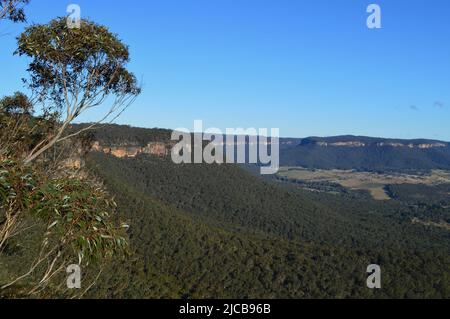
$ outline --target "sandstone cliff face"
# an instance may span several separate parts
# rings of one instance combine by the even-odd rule
[[[97,141],[92,144],[92,151],[102,152],[106,154],[110,154],[119,158],[133,158],[140,154],[147,154],[160,157],[165,157],[170,156],[171,151],[176,142],[152,142],[143,147],[129,145],[107,146],[102,145]],[[399,148],[420,149],[425,150],[437,148],[444,148],[449,146],[443,143],[417,144],[407,144],[388,142],[382,142],[374,145],[378,147],[390,147]],[[347,142],[336,142],[332,143],[324,142],[317,142],[316,145],[323,147],[338,147],[359,148],[368,147],[374,144],[368,144],[358,141],[349,141]],[[270,141],[266,143],[271,145]],[[222,144],[226,146],[226,143]]]
[[[416,148],[421,149],[425,149],[444,148],[448,146],[443,143],[418,144],[407,144],[387,142],[376,143],[376,147],[387,147],[402,148],[406,148],[414,149]],[[333,143],[323,142],[317,142],[316,145],[324,147],[348,147],[352,148],[367,147],[372,144],[368,144],[361,142],[357,141],[351,142],[337,142]]]
[[[425,149],[438,148],[447,147],[447,145],[442,143],[435,143],[433,144],[420,144],[418,147],[421,149]]]
[[[99,143],[101,142],[95,141],[92,146],[92,151],[102,152],[106,154],[110,154],[116,157],[121,158],[131,157],[131,158],[135,157],[140,154],[147,154],[155,156],[164,157],[169,156],[174,143],[154,142],[148,143],[145,147],[133,146],[104,146]]]
[[[356,142],[338,142],[332,143],[322,142],[318,142],[317,145],[325,147],[331,146],[329,147],[365,147],[366,145],[365,143],[354,141]]]

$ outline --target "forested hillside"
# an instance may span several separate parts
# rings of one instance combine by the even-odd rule
[[[93,124],[75,124],[70,127],[70,131],[76,132],[85,129],[87,129],[84,134],[88,138],[99,142],[103,145],[114,146],[126,145],[127,146],[144,146],[151,142],[167,142],[170,140],[172,131],[167,129],[161,129],[155,128],[151,129],[134,127],[126,125],[96,125],[94,129],[88,129]]]
[[[165,297],[227,297],[231,298],[254,297],[294,298],[337,297],[449,297],[449,232],[411,223],[412,213],[407,207],[393,203],[387,206],[367,199],[349,201],[346,197],[310,193],[266,182],[235,166],[226,165],[218,166],[197,165],[177,166],[168,159],[156,158],[145,155],[122,160],[98,152],[89,155],[88,167],[105,181],[107,187],[116,198],[123,218],[130,222],[129,236],[132,248],[135,252],[134,260],[124,265],[118,264],[91,294],[104,296]],[[375,292],[365,287],[367,265],[377,263],[383,266],[384,289]]]
[[[280,138],[280,166],[297,166],[314,169],[336,169],[385,172],[389,171],[404,172],[429,171],[435,169],[450,170],[450,147],[449,143],[441,141],[421,139],[411,140],[377,138],[353,136],[338,136],[323,138],[316,137],[302,138]],[[171,130],[153,128],[153,129],[138,128],[124,125],[102,125],[95,130],[88,132],[90,138],[99,142],[104,146],[145,146],[151,142],[162,142],[169,143],[171,136]],[[76,130],[88,127],[88,124],[73,125],[72,129]]]
[[[298,166],[319,169],[335,169],[371,171],[395,171],[399,172],[420,171],[426,171],[434,169],[450,169],[450,146],[446,142],[427,140],[405,140],[348,136],[321,138],[307,138],[300,141],[296,144],[281,150],[281,166]]]

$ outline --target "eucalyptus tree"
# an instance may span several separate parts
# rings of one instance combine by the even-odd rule
[[[73,148],[79,134],[99,123],[113,120],[129,107],[141,91],[135,76],[126,68],[130,59],[128,47],[106,27],[84,19],[79,28],[70,28],[65,18],[57,18],[46,24],[30,25],[18,38],[18,47],[15,54],[29,58],[29,77],[24,80],[30,96],[20,93],[0,99],[0,253],[11,244],[11,238],[19,240],[29,227],[40,227],[44,229],[43,237],[35,258],[21,269],[8,275],[8,281],[0,282],[0,294],[25,284],[30,294],[38,294],[61,276],[68,264],[76,262],[85,269],[95,262],[101,264],[125,252],[127,247],[126,235],[124,231],[127,226],[117,220],[115,203],[100,184],[91,176],[78,176],[69,171],[48,172],[49,161],[34,161],[41,155],[50,149],[58,151],[68,144]],[[92,124],[75,131],[71,123],[88,110],[106,107],[102,116]],[[6,19],[20,19],[21,15],[10,10]],[[51,286],[54,292],[61,291],[59,286]],[[1,0],[3,10],[7,2]],[[39,109],[41,114],[37,115],[34,111]],[[37,233],[36,240],[42,237]]]
[[[25,82],[36,100],[46,111],[58,114],[59,118],[59,124],[56,130],[35,147],[25,159],[27,165],[56,144],[75,136],[86,130],[93,128],[96,124],[113,121],[126,109],[132,104],[141,91],[135,75],[127,69],[127,65],[130,60],[129,49],[121,40],[106,27],[87,20],[82,20],[79,28],[70,28],[67,24],[66,18],[58,18],[47,24],[29,26],[18,38],[18,47],[16,54],[27,57],[31,59],[28,70],[30,77]],[[89,126],[70,134],[66,134],[68,128],[72,122],[85,112],[95,108],[104,108],[102,115]]]

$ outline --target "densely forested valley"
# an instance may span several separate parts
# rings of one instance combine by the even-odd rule
[[[90,154],[87,161],[88,168],[103,180],[107,188],[115,197],[121,217],[130,223],[129,235],[133,256],[128,262],[111,265],[103,280],[90,292],[92,296],[108,297],[241,298],[348,298],[376,297],[413,298],[449,297],[450,236],[447,230],[411,222],[417,211],[397,201],[378,202],[363,194],[332,194],[308,192],[298,188],[262,179],[237,166],[231,165],[175,165],[169,159],[144,155],[133,158],[119,158],[96,152]],[[374,263],[383,268],[383,290],[371,290],[366,287],[367,266]]]
[[[169,130],[131,128],[126,126],[105,126],[82,136],[83,144],[92,147],[90,152],[77,153],[64,165],[76,163],[74,174],[82,181],[66,185],[66,180],[46,186],[36,194],[38,211],[54,210],[70,225],[74,225],[72,208],[84,215],[86,204],[96,224],[92,227],[82,219],[79,228],[82,233],[74,239],[75,247],[82,252],[97,248],[103,250],[111,235],[99,233],[98,212],[103,212],[114,225],[125,225],[126,255],[114,254],[98,263],[85,264],[83,279],[90,284],[81,296],[96,298],[436,298],[450,298],[450,232],[446,226],[450,218],[449,185],[387,185],[384,190],[392,199],[388,201],[376,201],[368,192],[349,190],[339,185],[324,182],[308,183],[277,176],[260,176],[258,166],[190,164],[175,165],[166,152],[136,152],[153,143],[167,143],[170,136]],[[23,229],[29,224],[33,227],[12,238],[4,248],[0,262],[0,282],[27,272],[34,259],[46,228],[53,229],[57,224],[51,220],[46,224],[27,216]],[[40,297],[71,296],[60,284],[65,282],[64,273],[59,273],[45,289],[38,292]],[[382,270],[382,289],[367,289],[367,267],[372,264],[380,265]],[[22,281],[2,292],[4,297],[21,297],[29,288],[27,282]],[[117,151],[130,148],[131,154],[111,152],[114,146]],[[77,262],[69,253],[64,263]],[[99,190],[105,194],[98,198],[91,196]],[[103,207],[102,198],[110,198]],[[105,243],[91,236],[98,235]],[[94,187],[85,184],[87,178]],[[6,165],[4,172],[11,171]],[[57,233],[64,234],[64,228]]]

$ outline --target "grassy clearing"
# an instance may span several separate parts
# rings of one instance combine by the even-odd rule
[[[307,182],[327,182],[336,183],[350,190],[365,190],[369,192],[375,200],[390,200],[384,189],[385,185],[408,184],[413,184],[436,185],[450,183],[450,171],[435,170],[428,174],[415,174],[391,173],[383,174],[367,172],[360,172],[349,170],[311,170],[298,167],[282,167],[277,175],[291,179],[295,179]]]

